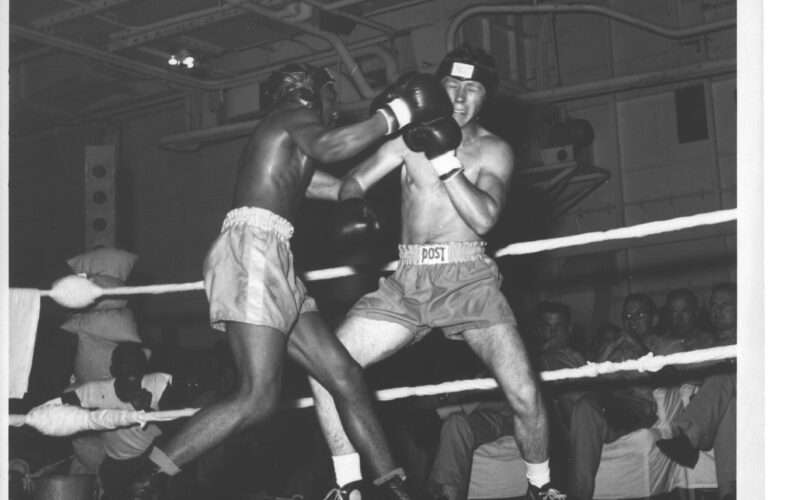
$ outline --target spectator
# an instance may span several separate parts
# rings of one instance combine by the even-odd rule
[[[173,384],[172,376],[165,373],[147,373],[147,357],[140,343],[122,342],[112,351],[110,369],[113,378],[81,384],[62,394],[62,403],[95,409],[161,410],[175,408],[194,395],[182,390],[183,384]],[[101,433],[104,455],[98,473],[106,499],[117,499],[139,464],[138,458],[150,449],[155,439],[162,434],[162,424],[156,425],[151,423],[144,427],[134,426]]]
[[[513,413],[506,402],[480,402],[457,413],[451,413],[446,419],[442,427],[439,445],[429,478],[428,486],[435,498],[450,500],[466,500],[468,491],[473,452],[481,445],[495,440],[502,436],[514,434],[513,423]],[[536,335],[533,340],[538,366],[543,369],[554,369],[579,366],[585,363],[583,357],[568,346],[571,316],[569,308],[563,304],[551,302],[543,302],[537,309]]]
[[[624,372],[613,376],[609,376],[602,389],[586,394],[573,404],[568,416],[569,448],[568,484],[567,493],[570,500],[592,500],[596,475],[600,462],[603,445],[614,441],[620,437],[635,430],[652,426],[657,420],[656,406],[650,385],[608,384],[614,380],[622,382],[630,376]],[[664,354],[660,351],[664,346],[655,333],[656,311],[654,302],[648,295],[636,293],[627,296],[623,304],[622,322],[624,327],[619,337],[601,349],[598,361],[608,361],[617,362],[638,358],[652,351],[656,354]]]
[[[602,324],[598,327],[594,336],[591,341],[588,355],[592,361],[597,361],[604,347],[619,339],[622,334],[622,328],[612,322],[607,322]]]
[[[684,466],[694,468],[699,458],[699,450],[707,450],[714,449],[719,495],[721,499],[735,498],[736,492],[736,378],[735,369],[714,373],[706,378],[695,395],[681,413],[676,416],[672,423],[674,437],[657,441],[657,445],[662,452],[674,461]],[[736,344],[736,286],[731,283],[722,283],[713,287],[711,295],[710,306],[711,325],[718,345]]]
[[[692,350],[710,347],[715,343],[712,334],[698,327],[699,302],[696,295],[690,290],[686,288],[680,288],[669,291],[664,308],[665,337],[676,340],[681,344],[682,350]]]

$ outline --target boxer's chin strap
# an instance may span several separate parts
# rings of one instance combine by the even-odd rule
[[[374,480],[373,483],[376,487],[386,483],[392,479],[398,477],[405,482],[406,474],[403,468],[396,468]]]
[[[170,476],[174,476],[181,472],[181,469],[161,450],[157,447],[154,446],[149,455],[149,459],[155,464],[160,467],[161,471]]]

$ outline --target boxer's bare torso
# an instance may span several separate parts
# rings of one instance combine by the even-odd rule
[[[445,184],[441,182],[424,154],[410,151],[400,136],[384,144],[380,153],[380,160],[353,173],[362,184],[371,185],[377,177],[385,175],[387,171],[401,165],[401,211],[402,215],[401,244],[423,244],[482,240],[482,235],[469,224],[469,214],[460,212],[447,190]],[[463,165],[465,178],[477,189],[483,191],[482,195],[490,198],[498,211],[504,204],[511,171],[511,154],[509,146],[499,138],[481,127],[473,124],[456,151],[457,156]],[[461,203],[465,210],[469,210],[471,203]]]
[[[290,221],[294,220],[297,211],[304,197],[314,171],[314,160],[300,148],[292,136],[291,130],[302,124],[321,123],[317,113],[296,103],[287,103],[280,106],[259,123],[245,148],[239,164],[239,172],[232,207],[251,206],[268,209]]]

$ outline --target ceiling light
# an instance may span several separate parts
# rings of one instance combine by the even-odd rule
[[[168,63],[170,66],[191,69],[197,66],[197,61],[195,57],[190,54],[188,50],[182,49],[175,53],[171,54],[168,59]]]

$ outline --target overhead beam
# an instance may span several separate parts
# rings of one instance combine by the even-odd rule
[[[154,40],[180,34],[241,15],[245,13],[244,9],[233,8],[227,6],[223,7],[206,9],[191,14],[163,20],[152,24],[145,28],[133,30],[124,30],[110,35],[111,40],[107,46],[108,51],[115,51],[147,43]]]
[[[38,18],[32,21],[32,26],[38,29],[42,29],[74,19],[94,14],[128,2],[130,0],[87,0],[84,5],[80,5],[51,15]]]
[[[207,8],[161,20],[144,26],[119,31],[109,35],[111,41],[107,46],[108,51],[114,51],[150,42],[157,39],[180,34],[199,28],[245,14],[246,10],[227,4],[217,7]],[[264,7],[271,7],[282,2],[278,0],[256,0],[255,4]]]

